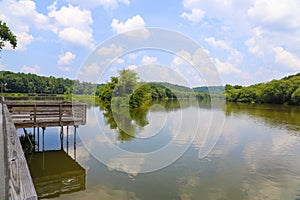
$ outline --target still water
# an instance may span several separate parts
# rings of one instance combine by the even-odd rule
[[[300,200],[300,107],[271,105],[225,104],[213,106],[206,103],[180,102],[171,101],[169,102],[158,102],[150,108],[123,115],[122,111],[114,112],[105,110],[100,106],[90,105],[87,111],[87,124],[78,128],[75,135],[75,127],[70,127],[68,131],[64,128],[63,151],[60,144],[59,128],[46,128],[44,138],[44,153],[34,153],[27,157],[35,181],[41,188],[39,193],[43,194],[52,193],[53,199],[98,199],[105,200],[116,199],[120,200],[135,199],[149,200],[158,199],[166,200],[177,199],[201,199],[208,200],[223,199],[238,200],[249,199],[253,200],[268,199]],[[49,181],[55,174],[57,181]],[[171,150],[163,152],[169,145]],[[147,157],[151,153],[156,156]],[[45,186],[51,186],[52,190]]]

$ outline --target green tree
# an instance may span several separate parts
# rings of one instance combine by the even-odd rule
[[[4,21],[3,23],[0,19],[0,52],[1,50],[5,45],[5,42],[9,42],[13,48],[16,48],[17,44],[17,40],[15,35],[14,35],[6,24]]]
[[[297,87],[299,88],[295,90],[292,95],[291,98],[294,104],[299,105],[300,105],[300,87]]]
[[[120,77],[119,75],[118,83],[116,86],[114,93],[115,96],[119,96],[130,95],[136,87],[138,83],[138,78],[136,72],[126,69],[122,69],[124,70],[119,71]]]

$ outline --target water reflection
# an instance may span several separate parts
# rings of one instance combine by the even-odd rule
[[[246,115],[254,117],[255,119],[260,120],[259,123],[263,122],[268,124],[273,127],[282,126],[285,128],[296,131],[300,131],[300,122],[299,118],[300,108],[299,106],[270,105],[254,104],[232,103],[227,103],[223,106],[227,116],[234,115]]]
[[[141,199],[145,200],[160,199],[204,199],[211,200],[222,199],[239,200],[243,199],[256,200],[264,199],[273,200],[281,199],[294,200],[300,198],[300,162],[299,155],[300,149],[299,124],[298,120],[300,116],[299,108],[286,106],[234,104],[221,104],[213,108],[206,102],[202,102],[198,105],[193,103],[179,104],[175,102],[168,101],[164,102],[158,102],[140,113],[131,114],[131,123],[135,125],[132,131],[134,136],[127,140],[119,136],[121,131],[116,123],[112,120],[111,115],[104,115],[109,111],[98,107],[91,107],[88,111],[87,125],[80,127],[79,132],[80,138],[89,142],[84,146],[78,139],[77,148],[77,162],[86,169],[86,189],[77,192],[61,195],[56,199]],[[185,133],[192,132],[195,115],[198,110],[201,114],[199,127],[200,136],[195,139],[191,147],[177,160],[165,168],[149,173],[140,173],[144,169],[152,164],[145,159],[125,156],[121,153],[116,156],[111,156],[111,147],[100,132],[105,132],[115,144],[124,149],[132,151],[147,152],[159,148],[172,139],[177,137],[175,145],[182,146],[192,139]],[[199,148],[203,145],[204,132],[208,130],[211,110],[215,110],[217,121],[225,116],[226,120],[222,133],[216,145],[205,159],[198,159]],[[108,165],[102,164],[91,154],[93,150],[98,150],[99,146],[104,147],[100,151],[110,159]],[[153,129],[160,130],[161,134],[153,136],[145,141],[140,136],[148,136]],[[176,132],[182,115],[186,118],[182,123],[179,137]],[[60,150],[59,137],[54,137],[57,139],[47,140],[59,144],[55,147]],[[166,117],[165,128],[161,130],[159,125]],[[211,130],[219,128],[212,125]],[[171,153],[162,157],[167,159]],[[219,135],[210,135],[211,139]],[[99,124],[104,128],[99,130]],[[74,150],[69,150],[71,156]],[[98,118],[93,117],[95,112]],[[41,160],[38,165],[42,166]]]
[[[39,198],[46,198],[57,197],[61,195],[61,194],[79,191],[85,189],[85,185],[86,173],[84,168],[82,167],[74,160],[63,150],[50,150],[52,151],[34,152],[26,155],[27,161],[28,159],[28,164],[35,187],[37,193]]]
[[[76,132],[77,128],[75,125],[73,130],[69,130],[69,127],[49,128],[46,132],[46,127],[40,128],[33,128],[33,133],[27,133],[27,129],[23,129],[25,134],[20,137],[33,182],[38,196],[40,198],[51,198],[58,197],[62,194],[71,193],[85,190],[86,184],[86,171],[76,160]],[[57,143],[53,143],[53,138],[56,136]],[[49,144],[54,147],[49,148]],[[69,137],[73,135],[72,139]],[[72,156],[68,153],[71,152]],[[40,134],[40,129],[42,130]],[[51,138],[49,142],[49,138]]]
[[[105,122],[109,127],[111,129],[117,130],[119,134],[118,139],[120,141],[128,141],[134,139],[141,131],[141,127],[144,132],[143,127],[149,125],[148,115],[150,110],[152,114],[153,113],[157,113],[161,112],[165,113],[174,111],[182,109],[193,106],[198,106],[199,104],[210,109],[211,105],[209,100],[200,101],[188,100],[189,99],[179,101],[176,99],[171,99],[167,100],[160,100],[154,101],[150,104],[142,107],[143,108],[129,109],[126,107],[118,107],[118,109],[112,110],[110,106],[100,102],[100,111],[102,111]],[[150,135],[145,134],[145,137]],[[153,129],[152,132],[156,132]]]

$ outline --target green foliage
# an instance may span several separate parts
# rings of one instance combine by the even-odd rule
[[[300,87],[297,88],[299,89],[296,89],[293,93],[291,97],[293,103],[297,105],[300,105]]]
[[[119,71],[120,76],[119,76],[118,80],[114,93],[115,96],[122,96],[131,94],[136,87],[138,83],[138,78],[136,72],[126,69],[122,69],[124,70]]]
[[[150,86],[146,84],[143,84],[136,89],[135,89],[130,97],[130,99],[129,103],[131,108],[138,108],[144,105],[148,105],[151,101],[152,100],[152,96],[150,92]]]
[[[14,49],[17,45],[17,40],[15,35],[14,35],[6,24],[4,21],[3,23],[0,19],[0,50],[5,46],[5,42],[9,42]]]
[[[16,73],[11,72],[7,71],[0,71],[0,84],[3,85],[3,91],[7,93],[27,93],[50,94],[71,94],[69,93],[78,94],[93,94],[95,89],[98,85],[85,82],[81,82],[77,80],[73,80],[61,78],[56,78],[52,76],[48,77],[40,76],[34,74]]]
[[[140,108],[147,105],[152,101],[157,99],[161,99],[194,98],[196,97],[200,99],[209,98],[208,94],[196,92],[193,89],[183,86],[176,85],[168,83],[162,83],[152,82],[148,83],[138,82],[139,79],[134,71],[126,70],[120,70],[119,73],[119,77],[112,77],[110,81],[100,88],[98,92],[100,99],[104,101],[107,107],[110,108],[111,106],[119,108],[126,107],[130,107],[131,109]]]
[[[280,80],[273,80],[267,83],[263,83],[249,86],[245,87],[226,85],[225,88],[226,97],[227,101],[234,102],[257,103],[263,103],[286,104],[294,104],[299,105],[299,97],[300,89],[299,91],[300,81],[300,72],[298,74],[286,77]]]

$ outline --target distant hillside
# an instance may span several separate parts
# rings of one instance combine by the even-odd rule
[[[225,89],[225,87],[223,86],[205,86],[201,87],[197,87],[193,88],[193,90],[201,93],[219,94],[223,94]]]
[[[149,82],[152,83],[157,84],[173,90],[177,91],[192,92],[193,90],[191,88],[184,86],[179,85],[166,82]]]

